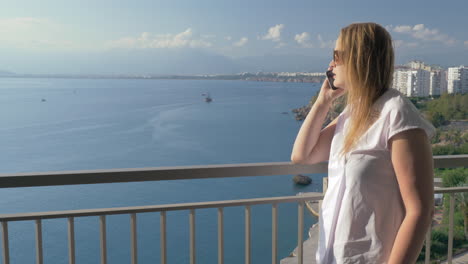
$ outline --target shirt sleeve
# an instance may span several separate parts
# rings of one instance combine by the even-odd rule
[[[427,120],[423,117],[419,110],[408,100],[401,104],[400,104],[390,111],[389,116],[388,123],[389,121],[388,128],[387,141],[395,135],[401,132],[412,129],[419,128],[423,129],[426,133],[429,140],[435,135],[436,130],[434,126]],[[407,99],[405,97],[404,101]]]

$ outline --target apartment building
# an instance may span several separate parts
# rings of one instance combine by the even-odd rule
[[[430,79],[431,75],[429,71],[422,69],[400,68],[394,70],[393,83],[394,88],[407,96],[419,96],[417,97],[429,96]]]
[[[444,93],[447,93],[447,72],[444,70],[440,69],[438,70],[434,70],[430,72],[429,93],[429,95],[433,96],[436,95],[440,95]]]
[[[412,69],[419,69],[429,71],[433,70],[431,66],[430,65],[426,65],[424,62],[416,60],[414,60],[407,63],[406,66]]]
[[[468,91],[468,67],[461,65],[462,66],[454,67],[449,67],[447,73],[447,91],[449,94],[456,93],[467,93]]]

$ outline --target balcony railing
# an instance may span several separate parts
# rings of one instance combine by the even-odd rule
[[[167,264],[167,255],[166,212],[171,211],[189,210],[190,246],[190,263],[195,264],[196,257],[195,230],[196,210],[204,208],[218,208],[218,263],[224,263],[223,208],[243,205],[245,213],[245,264],[251,264],[251,205],[270,204],[272,209],[272,263],[276,264],[278,259],[277,252],[278,204],[294,202],[298,204],[297,253],[297,263],[303,264],[303,256],[304,204],[308,201],[318,201],[323,199],[323,194],[313,194],[311,195],[293,196],[206,202],[110,208],[27,213],[9,214],[1,214],[0,219],[2,234],[2,255],[4,264],[10,264],[9,252],[8,222],[34,220],[36,229],[36,264],[43,264],[42,220],[59,218],[68,219],[68,238],[69,264],[75,264],[75,238],[74,219],[78,217],[91,216],[98,216],[100,225],[100,252],[102,264],[107,264],[106,221],[106,215],[128,214],[130,218],[130,240],[131,264],[137,264],[137,215],[141,213],[154,212],[160,212],[160,256],[162,264]],[[126,169],[75,171],[35,173],[0,174],[0,188],[6,188],[84,184],[170,180],[224,178],[232,177],[283,175],[305,173],[327,173],[327,163],[308,165],[293,164],[288,162],[277,162],[273,163],[260,163],[195,166],[164,167],[137,169]],[[452,262],[453,240],[454,193],[468,192],[468,186],[459,188],[441,188],[435,189],[435,193],[450,193],[450,201],[448,263]],[[458,155],[454,156],[434,156],[434,168],[468,167],[468,155]],[[426,237],[426,263],[429,263],[430,249],[430,229]]]

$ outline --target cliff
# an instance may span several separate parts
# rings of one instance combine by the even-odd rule
[[[330,110],[327,114],[323,127],[325,127],[341,113],[345,106],[345,99],[343,95],[342,97],[341,97],[334,101]],[[311,99],[308,104],[308,105],[297,108],[292,110],[293,113],[295,113],[295,119],[299,121],[303,121],[306,117],[310,110],[312,106],[315,102],[318,96],[318,91],[317,94],[311,98]]]

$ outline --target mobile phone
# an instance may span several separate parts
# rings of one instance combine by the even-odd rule
[[[330,87],[334,90],[338,89],[335,85],[334,87],[334,82],[333,75],[334,75],[332,71],[333,70],[330,70],[326,71],[326,74],[328,82]]]

